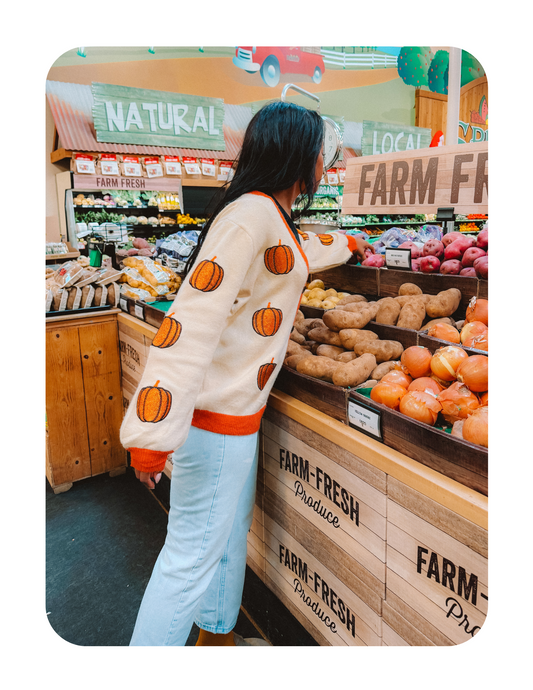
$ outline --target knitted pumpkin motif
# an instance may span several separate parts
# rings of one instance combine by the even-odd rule
[[[152,346],[164,349],[170,347],[176,343],[180,336],[182,331],[182,327],[181,323],[171,317],[173,316],[174,312],[173,312],[164,318],[162,323],[152,342]]]
[[[276,364],[274,364],[274,358],[272,358],[270,363],[264,364],[259,367],[257,379],[257,384],[261,392],[265,387],[269,379],[276,368]]]
[[[288,274],[293,269],[295,260],[293,251],[289,246],[281,244],[281,240],[280,238],[278,246],[269,247],[264,254],[264,259],[265,265],[268,271],[276,275]]]
[[[334,239],[332,235],[328,234],[317,234],[317,236],[322,245],[323,245],[327,246],[332,244]]]
[[[308,234],[304,232],[299,232],[300,235],[303,240],[309,240],[309,236]]]
[[[268,303],[267,307],[256,311],[253,315],[252,320],[252,324],[255,332],[264,337],[269,337],[274,335],[280,328],[283,317],[282,311],[279,309],[270,307],[270,303]]]
[[[166,418],[171,408],[172,398],[170,391],[158,386],[159,382],[158,380],[155,385],[142,388],[138,395],[137,404],[137,416],[142,422],[155,423],[162,421]]]
[[[204,260],[198,264],[189,281],[192,287],[203,292],[211,292],[217,289],[220,285],[224,276],[224,272],[221,266],[215,262],[216,256],[209,260]]]

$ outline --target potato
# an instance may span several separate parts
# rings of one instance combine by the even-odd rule
[[[339,347],[343,347],[343,346],[338,333],[330,330],[327,326],[322,328],[315,328],[308,332],[308,338],[320,344],[333,345]],[[326,312],[326,315],[333,312]]]
[[[326,294],[326,298],[337,297],[337,292],[335,289],[331,288],[325,290]]]
[[[362,295],[356,294],[358,295],[349,294],[347,295],[342,297],[339,303],[340,304],[348,304],[354,302],[367,302],[367,299]],[[344,293],[338,293],[340,295]]]
[[[303,345],[305,341],[305,336],[297,331],[296,329],[293,329],[290,336],[290,340],[291,340],[301,345]]]
[[[379,381],[384,376],[391,371],[395,369],[395,368],[398,363],[399,362],[391,360],[382,363],[377,366],[371,373],[371,378]]]
[[[305,318],[294,323],[296,330],[306,337],[311,329],[320,327],[324,328],[326,326],[321,319],[316,318],[312,317],[313,318]]]
[[[294,354],[288,357],[284,360],[284,364],[285,364],[290,368],[296,370],[298,363],[307,357],[312,357],[313,355],[306,351],[307,352],[303,352],[296,354]]]
[[[416,330],[419,331],[426,316],[426,309],[423,303],[418,300],[414,300],[406,303],[402,308],[396,324],[398,327]]]
[[[378,308],[376,305],[375,309],[368,307],[355,312],[343,311],[336,308],[325,312],[323,319],[324,323],[330,330],[338,332],[338,331],[349,328],[362,329],[375,317]]]
[[[375,319],[376,323],[388,325],[393,325],[397,322],[401,309],[400,305],[393,297],[387,297],[377,302],[379,306]]]
[[[337,361],[345,363],[351,361],[357,357],[357,356],[353,350],[351,351],[345,351],[333,358]]]
[[[326,299],[331,302],[333,302],[336,306],[340,300],[341,299],[337,296],[330,296]]]
[[[372,388],[376,386],[378,382],[378,381],[374,379],[370,379],[358,385],[357,388]]]
[[[332,378],[332,382],[336,385],[343,387],[353,387],[367,380],[370,374],[376,366],[376,359],[374,355],[366,353],[347,363],[341,363],[334,372]]]
[[[301,321],[305,319],[305,316],[301,310],[298,310],[295,317],[295,323]]]
[[[340,301],[341,300],[345,298],[350,296],[350,293],[344,292],[337,292],[337,295]]]
[[[325,344],[320,344],[318,347],[316,352],[317,356],[324,356],[333,359],[338,355],[343,354],[345,351],[343,347],[334,346]]]
[[[405,283],[400,286],[398,293],[399,296],[406,295],[419,295],[423,293],[422,289],[418,285],[411,283]]]
[[[335,308],[341,311],[353,312],[357,312],[367,308],[372,304],[378,304],[372,301],[372,303],[366,302],[353,302],[346,304],[341,304],[338,302]]]
[[[304,294],[302,294],[300,302],[301,307],[303,305],[307,305],[308,303],[308,299],[306,295]]]
[[[320,288],[315,288],[310,290],[309,294],[307,295],[308,299],[318,299],[322,301],[327,298],[326,297],[326,291]]]
[[[462,297],[460,290],[456,288],[451,288],[447,290],[439,292],[437,295],[430,298],[426,305],[426,313],[432,318],[451,316],[458,308]]]
[[[348,350],[352,350],[357,342],[364,340],[378,339],[378,335],[372,331],[359,329],[344,329],[339,332],[340,339],[344,348]]]
[[[322,300],[317,298],[312,298],[314,299],[308,299],[306,306],[318,308],[322,308]]]
[[[311,290],[315,288],[319,288],[324,289],[324,284],[322,280],[316,279],[307,284],[307,289]]]
[[[409,302],[416,300],[421,301],[424,305],[430,298],[430,296],[418,295],[403,295],[392,298],[402,307]]]
[[[346,366],[327,357],[312,355],[303,359],[297,364],[296,368],[298,372],[322,380],[332,382],[333,376],[335,372],[339,367]]]
[[[399,359],[404,349],[402,344],[398,341],[390,340],[378,340],[368,340],[357,343],[354,347],[354,351],[356,355],[361,356],[366,353],[369,353],[375,356],[376,362],[378,365],[380,363]]]
[[[336,303],[334,301],[328,300],[324,300],[322,303],[322,308],[326,310],[333,309],[336,307]]]
[[[299,344],[290,339],[289,338],[286,351],[287,355],[291,355],[301,353],[303,349],[303,347]]]

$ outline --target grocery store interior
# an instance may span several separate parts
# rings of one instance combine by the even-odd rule
[[[247,125],[263,104],[281,100],[317,110],[325,121],[324,172],[310,208],[302,212],[297,199],[292,214],[303,247],[315,234],[325,247],[336,237],[363,237],[374,251],[308,275],[283,361],[263,371],[264,385],[276,369],[261,426],[258,478],[242,602],[235,632],[244,638],[259,638],[273,647],[454,647],[471,641],[483,629],[488,609],[489,386],[488,169],[489,89],[483,61],[461,47],[400,45],[392,46],[75,47],[58,56],[46,76],[46,386],[46,616],[52,630],[68,644],[84,647],[128,647],[141,600],[167,532],[172,456],[153,491],[139,482],[118,434],[127,408],[137,405],[143,372],[153,347],[173,346],[173,302],[188,277],[185,266],[221,192],[230,185]],[[289,273],[292,250],[281,238],[264,262],[270,273]],[[195,646],[200,632],[194,624],[185,646]],[[145,396],[169,394],[157,381]]]

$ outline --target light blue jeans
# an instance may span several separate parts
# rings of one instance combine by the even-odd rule
[[[220,435],[191,426],[186,444],[174,453],[167,534],[165,542],[156,562],[141,604],[130,645],[135,646],[184,646],[194,622],[202,629],[216,633],[229,633],[236,624],[242,597],[246,565],[247,535],[252,523],[256,484],[259,434],[240,436]]]

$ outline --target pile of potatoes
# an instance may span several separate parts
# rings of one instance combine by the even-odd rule
[[[336,306],[341,299],[349,295],[347,292],[339,292],[332,288],[326,289],[323,280],[316,279],[306,284],[306,288],[302,295],[301,304],[307,306],[321,308],[325,310],[332,309]]]
[[[451,317],[458,308],[462,297],[460,289],[453,288],[440,292],[436,295],[424,294],[419,286],[411,283],[405,283],[400,286],[398,297],[386,297],[377,301],[379,308],[375,318],[376,323],[387,325],[394,325],[400,327],[420,331],[422,327],[426,328],[436,321],[446,321],[453,325]]]

